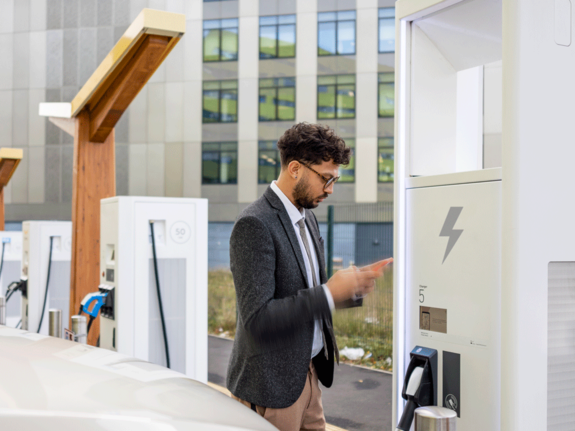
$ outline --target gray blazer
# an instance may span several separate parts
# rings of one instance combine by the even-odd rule
[[[238,215],[230,240],[230,260],[237,297],[238,317],[236,333],[227,375],[227,388],[237,397],[260,406],[275,408],[284,408],[293,404],[299,397],[303,390],[311,357],[315,319],[322,319],[328,354],[323,351],[313,359],[320,380],[324,386],[330,387],[333,381],[335,338],[333,334],[331,314],[326,296],[322,286],[308,287],[303,256],[290,218],[282,202],[269,186],[263,195]],[[305,209],[305,220],[318,256],[321,283],[327,282],[323,242],[320,236],[317,221],[313,212]],[[361,301],[349,302],[347,306],[361,305]]]

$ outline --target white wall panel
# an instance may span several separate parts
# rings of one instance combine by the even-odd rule
[[[168,82],[166,85],[166,99],[165,122],[166,127],[165,136],[165,142],[183,142],[184,108],[184,86],[183,82]]]
[[[147,144],[147,196],[164,196],[165,192],[165,153],[164,155],[165,145],[162,143]]]
[[[184,128],[183,126],[184,141],[189,142],[201,142],[202,138],[202,81],[194,80],[196,81],[189,81],[184,83],[184,95],[183,106]]]
[[[202,175],[201,171],[202,165],[202,155],[201,142],[184,143],[184,164],[185,168],[184,170],[183,197],[201,197],[201,187]]]
[[[31,32],[29,41],[30,47],[29,78],[29,84],[30,88],[46,88],[46,32],[42,31],[38,32]]]
[[[129,147],[129,194],[136,196],[145,196],[147,193],[147,144],[131,144]]]
[[[39,115],[38,112],[40,103],[45,102],[45,89],[31,89],[29,92],[28,126],[28,146],[41,146],[45,145],[45,140],[46,122],[48,119]]]
[[[28,179],[28,203],[44,203],[45,185],[45,147],[30,147],[28,153],[29,162]]]
[[[355,185],[355,192],[356,202],[377,202],[377,136],[371,137],[356,138],[355,160],[356,164],[355,169],[356,180]]]
[[[147,126],[148,130],[148,142],[164,142],[165,136],[165,85],[162,81],[161,83],[148,84],[148,122]]]

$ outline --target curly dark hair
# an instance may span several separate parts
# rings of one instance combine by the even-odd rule
[[[284,167],[294,160],[310,164],[320,164],[324,161],[331,161],[338,165],[348,165],[351,155],[351,149],[345,145],[345,141],[335,133],[335,131],[329,127],[324,125],[301,122],[286,130],[277,143],[277,147],[280,153],[282,166]]]

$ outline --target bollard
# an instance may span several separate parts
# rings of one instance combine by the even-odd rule
[[[457,413],[450,409],[437,406],[427,406],[425,407],[420,407],[415,410],[415,431],[456,431],[456,425]]]
[[[0,296],[0,325],[6,325],[6,299],[4,296]]]
[[[49,309],[49,335],[53,337],[62,338],[62,311],[58,309]]]
[[[75,315],[71,317],[72,323],[72,331],[74,334],[75,341],[83,344],[87,344],[87,321],[85,316]]]

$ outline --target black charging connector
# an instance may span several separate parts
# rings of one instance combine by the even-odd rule
[[[99,285],[99,292],[107,294],[104,300],[104,304],[101,306],[100,311],[101,316],[114,320],[115,318],[115,311],[114,307],[115,299],[115,289],[113,286],[105,285]]]
[[[436,405],[438,401],[437,396],[437,379],[438,359],[437,350],[418,346],[416,346],[409,355],[411,359],[405,375],[402,397],[407,401],[401,418],[397,426],[397,430],[408,431],[411,427],[413,421],[415,408],[423,406]]]

